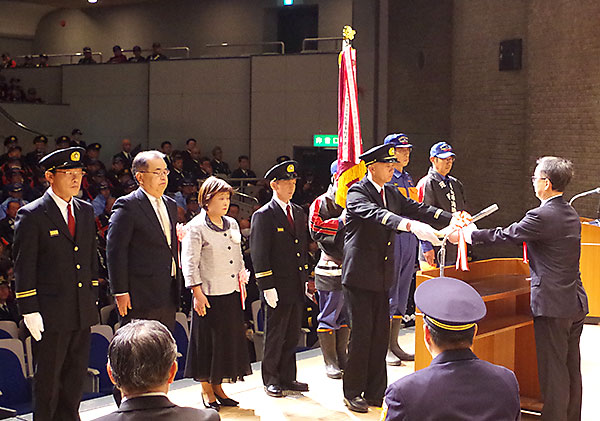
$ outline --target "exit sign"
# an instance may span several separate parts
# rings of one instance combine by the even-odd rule
[[[313,147],[333,147],[337,148],[338,144],[338,135],[330,134],[317,134],[313,136]]]

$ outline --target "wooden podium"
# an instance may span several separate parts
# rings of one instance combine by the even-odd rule
[[[530,307],[530,289],[529,266],[520,259],[512,258],[502,258],[473,262],[469,264],[470,271],[464,272],[451,267],[445,267],[445,276],[464,280],[479,292],[486,304],[487,312],[485,318],[478,322],[478,331],[474,340],[473,351],[479,358],[511,369],[515,374],[519,383],[521,398],[521,407],[530,410],[541,411],[542,405],[538,380],[537,361],[532,317]],[[425,346],[423,338],[423,317],[418,317],[416,321],[415,338],[415,371],[430,365],[431,357]],[[426,280],[439,276],[439,269],[417,272],[417,286]]]
[[[582,282],[588,296],[589,310],[588,317],[600,317],[600,227],[593,225],[582,223],[581,240],[581,248],[580,269]],[[589,222],[590,218],[581,218],[581,222]]]

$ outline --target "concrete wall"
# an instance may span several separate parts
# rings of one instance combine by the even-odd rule
[[[306,54],[282,57],[258,56],[252,58],[251,117],[251,158],[258,173],[262,173],[274,164],[276,158],[281,155],[293,156],[293,146],[313,146],[313,134],[321,133],[328,134],[337,132],[337,54]]]

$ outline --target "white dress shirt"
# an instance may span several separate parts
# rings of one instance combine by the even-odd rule
[[[75,219],[74,209],[72,197],[70,202],[67,202],[61,198],[53,192],[52,187],[49,187],[47,191],[50,195],[56,204],[60,211],[66,224],[68,225],[68,221],[67,208],[70,203],[71,207],[71,213],[74,219]]]

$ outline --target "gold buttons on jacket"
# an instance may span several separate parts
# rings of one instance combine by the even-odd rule
[[[294,240],[295,244],[298,244],[299,240],[297,239]]]
[[[391,244],[391,242],[388,242],[387,245],[390,246]]]
[[[79,247],[77,246],[76,247],[75,245],[74,250],[76,253],[79,249]]]
[[[297,256],[298,257],[302,256],[301,255],[298,251]]]
[[[77,268],[78,270],[81,268],[80,264],[77,264],[76,266],[76,270]]]
[[[81,288],[82,288],[83,284],[80,282],[79,284],[78,282],[78,287]]]
[[[301,270],[302,272],[302,267],[301,266],[298,268],[300,272]]]
[[[386,257],[383,259],[387,261],[388,260],[388,256],[384,256]]]

